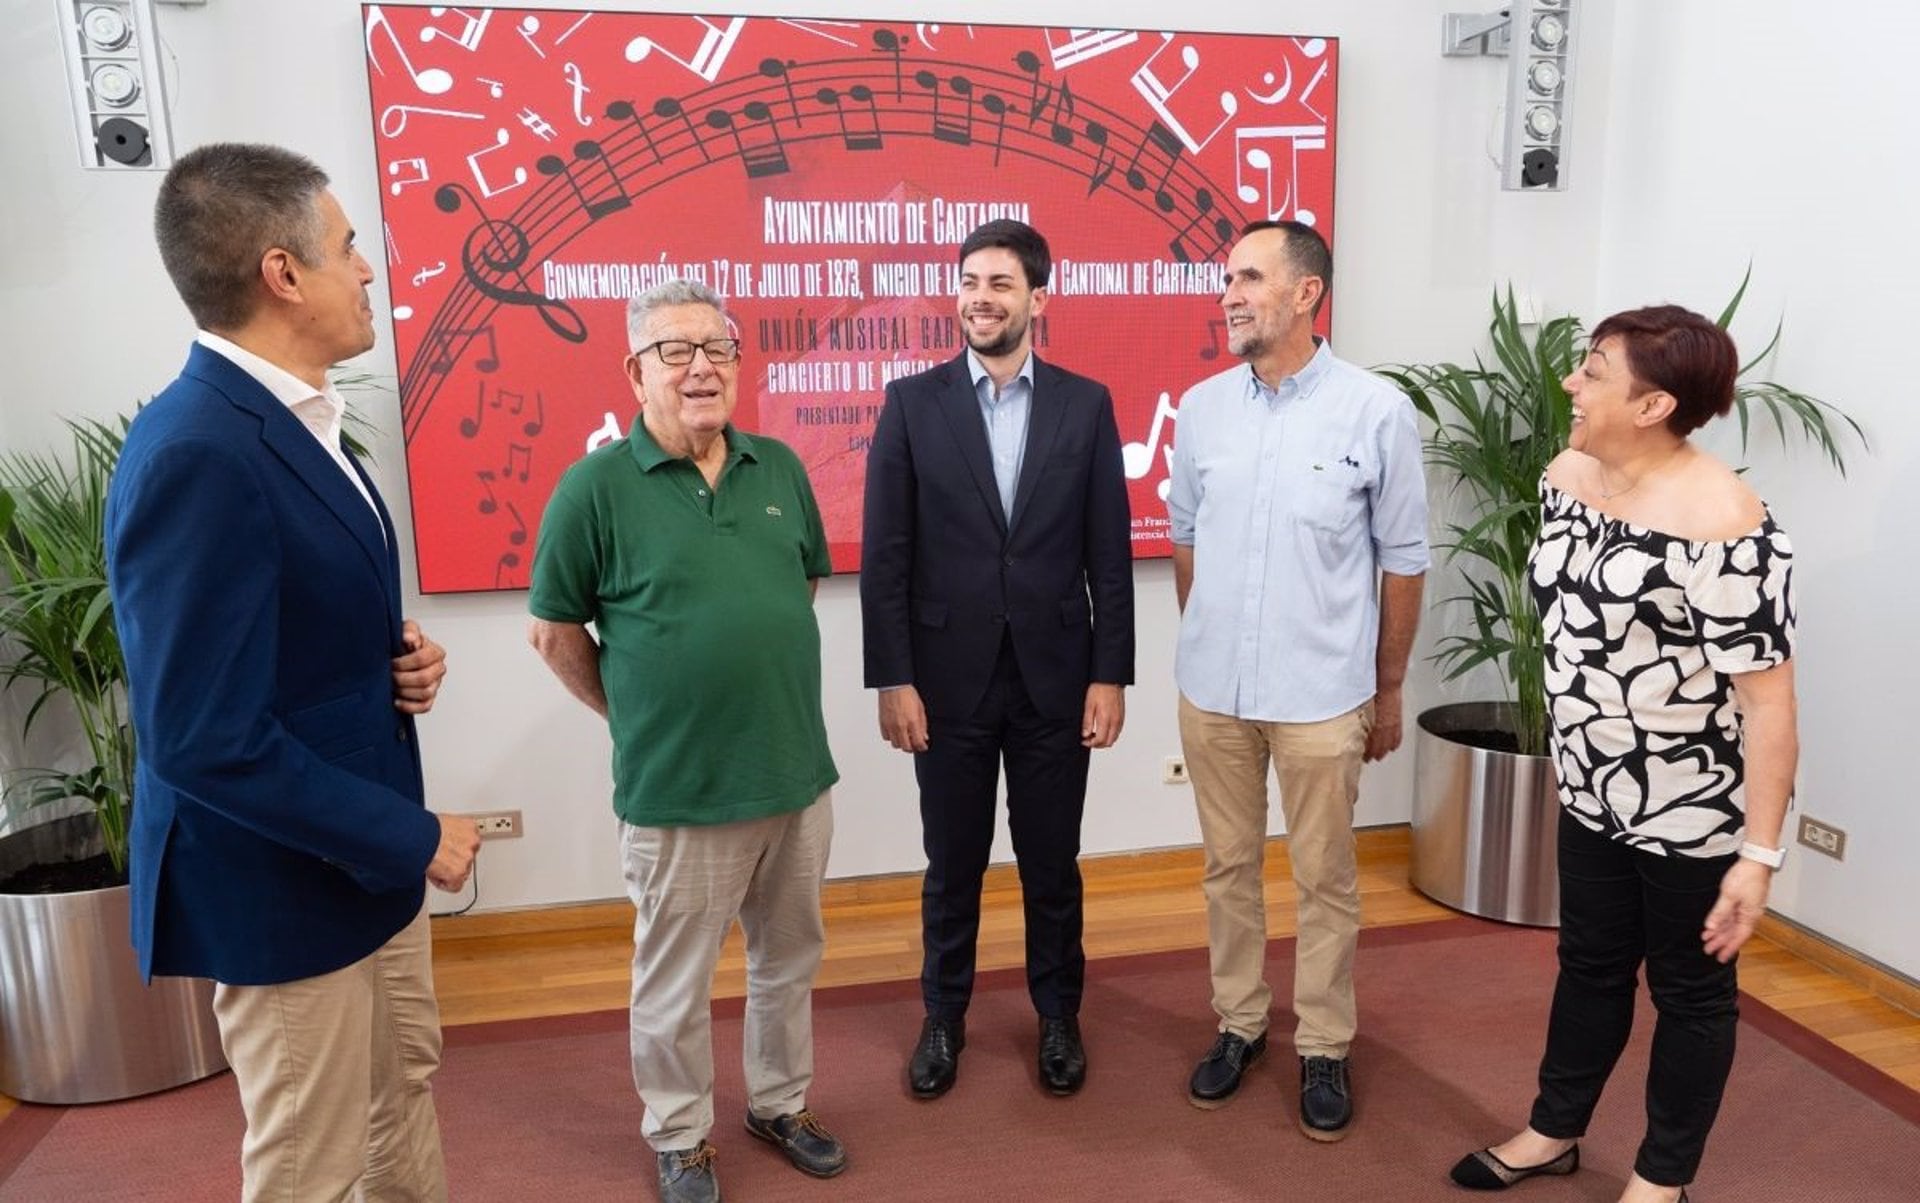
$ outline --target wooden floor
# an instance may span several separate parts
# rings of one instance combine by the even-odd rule
[[[434,920],[435,970],[443,1021],[454,1025],[622,1008],[627,1002],[632,910],[623,902]],[[1767,927],[1775,939],[1756,937],[1741,954],[1740,982],[1746,992],[1920,1092],[1920,1016],[1883,998],[1882,993],[1915,1006],[1910,986],[1846,958],[1823,952],[1776,920]],[[1086,859],[1086,950],[1092,958],[1204,946],[1205,924],[1198,850],[1186,849]],[[918,875],[829,882],[823,899],[829,934],[820,987],[914,977],[919,969]],[[1368,927],[1427,922],[1454,915],[1410,889],[1407,883],[1408,829],[1394,826],[1360,833],[1362,911]],[[1017,880],[1010,868],[989,871],[978,958],[982,969],[1019,965],[1023,956]],[[1273,936],[1293,935],[1295,898],[1284,842],[1274,842],[1267,858],[1269,925]],[[724,951],[715,992],[727,997],[743,991],[744,967],[737,927]],[[1783,942],[1799,945],[1808,956],[1788,951]],[[13,1105],[0,1097],[0,1116]]]

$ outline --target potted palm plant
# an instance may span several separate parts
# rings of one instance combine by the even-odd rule
[[[212,983],[188,979],[140,980],[131,944],[126,865],[128,827],[133,801],[134,733],[125,714],[125,672],[106,585],[103,528],[105,497],[127,423],[70,422],[71,455],[12,453],[0,458],[0,687],[27,693],[19,742],[46,716],[65,712],[85,743],[77,768],[14,769],[6,774],[0,842],[0,1094],[42,1103],[78,1103],[128,1097],[192,1081],[226,1067],[211,1011]]]
[[[1439,643],[1435,658],[1449,682],[1485,666],[1499,680],[1503,698],[1443,705],[1420,714],[1415,731],[1416,776],[1411,873],[1415,888],[1458,910],[1511,922],[1554,925],[1558,913],[1555,865],[1556,791],[1548,744],[1542,629],[1529,591],[1527,559],[1540,527],[1539,481],[1548,464],[1566,445],[1572,409],[1561,383],[1585,356],[1584,326],[1576,316],[1560,316],[1535,324],[1523,322],[1511,290],[1494,294],[1489,332],[1492,360],[1476,356],[1472,364],[1392,365],[1376,370],[1399,386],[1430,423],[1425,456],[1444,482],[1439,505],[1451,511],[1441,549],[1460,573],[1464,591],[1446,600],[1466,615]],[[1779,343],[1778,325],[1771,340],[1742,367],[1734,396],[1743,449],[1759,414],[1785,444],[1798,432],[1844,475],[1844,440],[1865,438],[1857,422],[1824,401],[1771,381],[1751,378]],[[1750,273],[1717,319],[1723,328],[1733,319],[1745,294]]]

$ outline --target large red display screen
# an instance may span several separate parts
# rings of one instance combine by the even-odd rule
[[[958,243],[984,219],[1014,216],[1039,228],[1054,249],[1053,302],[1034,330],[1040,356],[1107,383],[1118,404],[1138,555],[1167,553],[1162,497],[1178,394],[1226,362],[1218,300],[1224,255],[1243,222],[1272,215],[1311,222],[1331,239],[1337,44],[1325,38],[839,20],[365,5],[365,40],[421,590],[432,592],[524,588],[539,514],[557,477],[585,452],[627,431],[638,410],[623,373],[626,297],[669,276],[692,276],[723,292],[745,347],[735,424],[788,442],[806,464],[824,512],[836,570],[857,568],[864,453],[888,381],[955,356],[964,348],[954,315]]]

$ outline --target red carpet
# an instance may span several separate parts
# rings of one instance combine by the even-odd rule
[[[984,974],[973,1007],[959,1085],[944,1100],[920,1104],[905,1093],[902,1066],[919,1024],[913,983],[844,988],[817,995],[817,1082],[810,1102],[849,1148],[851,1169],[828,1183],[804,1178],[740,1129],[739,1003],[722,1004],[717,1030],[720,1171],[728,1200],[1122,1201],[1299,1199],[1340,1203],[1469,1200],[1444,1181],[1447,1166],[1470,1148],[1502,1138],[1525,1118],[1551,984],[1553,933],[1460,919],[1365,932],[1358,964],[1363,1033],[1354,1051],[1357,1128],[1341,1145],[1314,1145],[1296,1131],[1289,1015],[1276,1015],[1274,1047],[1228,1108],[1202,1113],[1184,1102],[1185,1077],[1212,1037],[1204,952],[1187,951],[1094,962],[1083,1018],[1092,1066],[1087,1090],[1069,1101],[1043,1095],[1030,1065],[1035,1028],[1018,972]],[[653,1198],[652,1160],[637,1134],[640,1111],[627,1070],[623,1013],[453,1028],[437,1090],[455,1200],[586,1202]],[[1920,1199],[1920,1095],[1747,998],[1733,1082],[1693,1198],[1763,1203]],[[0,1123],[0,1201],[236,1199],[241,1118],[231,1077],[225,1077],[128,1103],[70,1110],[25,1106]],[[1530,1203],[1614,1199],[1630,1167],[1638,1136],[1649,1012],[1645,1012],[1583,1148],[1583,1170],[1571,1178],[1528,1182],[1516,1196]],[[1281,1001],[1289,996],[1291,942],[1272,946],[1272,978]]]

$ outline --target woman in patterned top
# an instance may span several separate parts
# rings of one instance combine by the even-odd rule
[[[1570,1174],[1579,1167],[1577,1145],[1630,1031],[1641,961],[1657,1012],[1646,1090],[1647,1126],[1621,1203],[1685,1199],[1732,1066],[1737,1014],[1734,957],[1764,911],[1796,767],[1791,548],[1764,504],[1733,471],[1688,441],[1688,434],[1731,408],[1738,358],[1733,342],[1717,324],[1679,307],[1661,306],[1616,314],[1596,327],[1585,362],[1564,383],[1573,403],[1569,447],[1549,466],[1542,483],[1543,523],[1531,560],[1532,587],[1544,625],[1552,743],[1561,799],[1559,971],[1530,1125],[1512,1139],[1463,1159],[1451,1173],[1460,1186],[1495,1191],[1537,1174]]]

